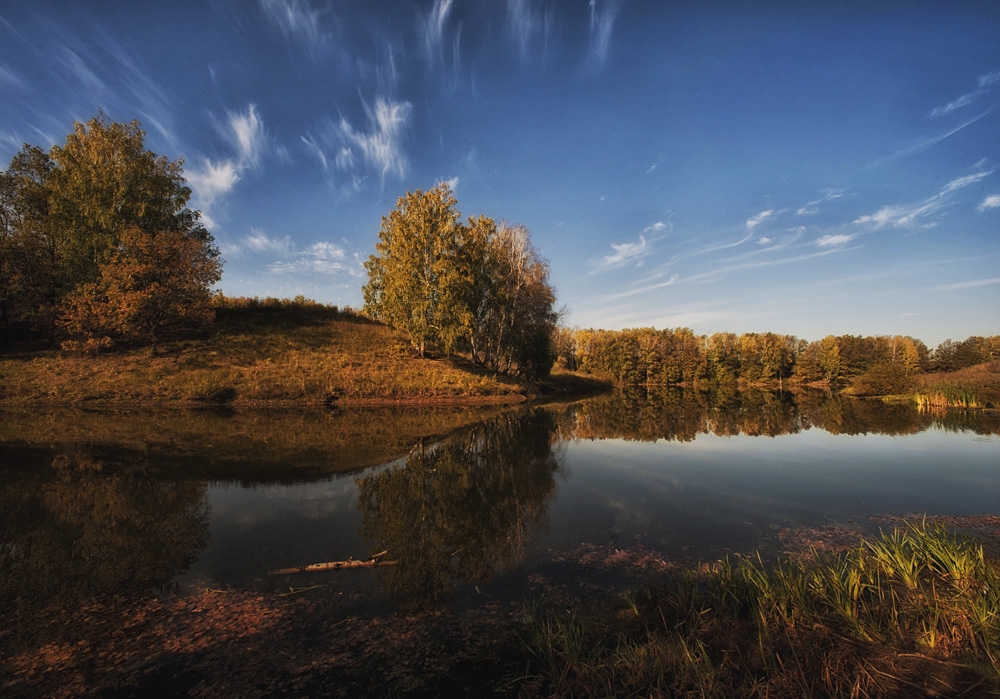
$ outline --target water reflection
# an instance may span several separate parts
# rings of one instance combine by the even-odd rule
[[[438,605],[462,585],[482,585],[500,573],[525,567],[530,553],[614,536],[616,544],[642,534],[658,545],[696,547],[711,534],[713,545],[755,546],[765,529],[816,516],[856,516],[889,511],[982,511],[978,499],[997,491],[993,446],[943,433],[1000,434],[1000,416],[983,412],[921,413],[909,406],[848,399],[821,392],[637,390],[632,389],[576,403],[485,414],[403,410],[327,413],[314,411],[154,412],[15,411],[0,416],[0,596],[6,628],[46,603],[72,604],[91,596],[153,590],[184,572],[200,583],[238,585],[261,579],[267,570],[387,551],[402,565],[372,571],[388,598],[405,609]],[[911,435],[929,433],[907,440],[841,439],[840,435]],[[360,474],[331,488],[331,474]],[[556,472],[564,475],[556,500]],[[753,438],[799,435],[791,440]]]
[[[415,440],[446,435],[463,424],[500,412],[499,407],[464,409],[357,409],[353,410],[289,409],[128,409],[79,410],[73,409],[7,410],[0,412],[0,447],[26,447],[46,454],[84,449],[102,461],[127,467],[141,460],[164,474],[183,473],[192,477],[240,482],[244,484],[310,481],[329,473],[356,472],[388,461],[406,453]]]
[[[1000,419],[996,414],[982,411],[950,411],[939,414],[921,412],[909,404],[887,404],[874,400],[854,399],[816,390],[778,391],[749,389],[741,391],[728,387],[700,391],[673,387],[629,388],[567,407],[562,412],[558,426],[560,439],[623,439],[637,441],[662,440],[688,442],[703,434],[722,436],[775,436],[798,433],[816,427],[832,434],[858,435],[865,434],[903,435],[919,433],[933,427],[984,434],[1000,434]]]
[[[533,530],[543,521],[559,464],[550,440],[555,428],[551,412],[536,409],[504,415],[480,424],[444,442],[411,452],[404,464],[358,480],[358,505],[363,515],[362,536],[371,543],[372,554],[385,550],[401,565],[377,569],[377,575],[388,597],[397,605],[409,609],[433,606],[448,597],[456,583],[485,584],[498,572],[518,566],[524,558]]]
[[[4,601],[2,614],[8,622],[29,616],[33,610],[55,603],[68,609],[91,597],[148,591],[160,588],[189,566],[208,541],[208,508],[205,482],[190,480],[170,480],[152,475],[146,463],[127,469],[110,468],[83,450],[55,455],[47,464],[36,464],[30,469],[2,469],[4,486],[0,494],[0,596]],[[23,456],[37,461],[38,453]],[[5,450],[4,456],[9,458],[14,452]]]

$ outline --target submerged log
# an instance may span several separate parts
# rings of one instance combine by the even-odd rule
[[[398,565],[398,561],[391,561],[381,560],[381,557],[385,555],[388,551],[384,551],[367,559],[361,560],[354,560],[352,557],[345,561],[339,561],[311,564],[298,567],[280,569],[269,571],[269,575],[281,575],[344,569],[345,568],[364,568],[382,566]]]

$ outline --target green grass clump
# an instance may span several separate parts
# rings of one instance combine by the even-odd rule
[[[532,694],[551,696],[690,696],[703,697],[902,696],[918,689],[920,694],[956,696],[963,692],[1000,691],[1000,577],[996,562],[986,559],[982,547],[943,528],[918,525],[893,531],[840,556],[766,566],[759,558],[727,561],[705,575],[688,574],[669,589],[648,590],[630,598],[619,612],[587,620],[555,617],[530,611],[525,643],[531,658],[524,681]]]

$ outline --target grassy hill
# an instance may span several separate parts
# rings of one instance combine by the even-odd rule
[[[216,322],[210,330],[166,339],[153,348],[124,349],[89,357],[49,349],[0,355],[0,405],[122,403],[147,405],[197,403],[244,405],[371,405],[417,403],[517,403],[546,391],[568,391],[599,386],[568,376],[541,386],[494,374],[457,360],[418,357],[403,334],[355,314],[312,303],[267,300],[219,308]]]

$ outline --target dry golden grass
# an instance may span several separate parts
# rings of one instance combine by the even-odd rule
[[[941,372],[917,376],[916,402],[921,409],[933,411],[949,408],[1000,408],[1000,360],[968,367],[954,372]]]
[[[334,308],[281,306],[273,308],[222,308],[211,332],[166,340],[155,348],[126,349],[88,357],[53,350],[0,357],[0,404],[161,403],[224,403],[238,405],[289,404],[371,404],[405,402],[515,402],[523,399],[528,389],[512,379],[474,370],[447,359],[419,358],[402,335],[392,329]]]

